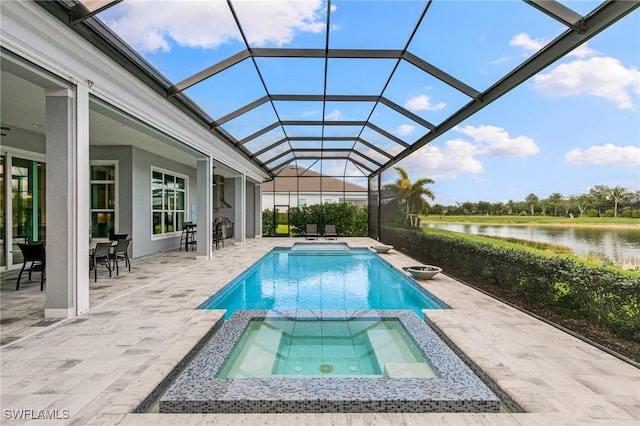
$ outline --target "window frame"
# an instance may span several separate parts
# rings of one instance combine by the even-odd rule
[[[189,202],[189,176],[170,170],[155,166],[151,166],[150,171],[150,231],[151,241],[160,240],[180,236],[182,232],[182,224],[178,220],[178,213],[183,213],[184,222],[190,221]],[[174,192],[174,208],[170,209],[166,208],[166,191],[168,188],[166,184],[166,176],[172,176],[174,184],[179,178],[184,180],[184,189],[179,189],[175,187],[170,189]],[[162,208],[157,210],[154,206],[154,189],[159,189],[154,186],[154,173],[160,173],[162,176],[161,196],[162,202]],[[166,213],[172,213],[174,220],[174,231],[170,232],[165,231],[166,227],[165,223]],[[178,192],[184,192],[184,204],[183,209],[177,209],[178,205],[175,194]],[[160,213],[160,233],[155,233],[154,216],[155,213]]]
[[[118,234],[119,230],[119,182],[119,160],[90,160],[89,183],[89,224],[92,225],[92,217],[94,212],[99,213],[104,213],[113,212],[113,232]],[[112,182],[114,186],[114,202],[115,204],[113,209],[92,209],[92,195],[93,197],[92,185],[97,184],[107,184]],[[91,179],[91,166],[114,166],[114,180],[105,180]],[[90,229],[90,236],[92,234]]]

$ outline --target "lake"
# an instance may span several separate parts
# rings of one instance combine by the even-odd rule
[[[547,243],[568,247],[578,256],[584,257],[589,254],[596,254],[626,268],[634,268],[640,266],[640,229],[600,228],[574,227],[519,226],[503,225],[459,224],[431,223],[424,226],[456,232],[480,235],[495,236]]]

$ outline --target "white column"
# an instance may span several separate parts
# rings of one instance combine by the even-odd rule
[[[46,102],[46,148],[47,158],[46,179],[47,185],[46,200],[47,206],[46,253],[47,258],[46,271],[46,290],[45,317],[54,318],[66,318],[81,314],[89,309],[89,240],[89,138],[88,121],[89,115],[88,88],[78,85],[74,98],[73,89],[45,90]]]
[[[255,184],[255,208],[256,212],[255,215],[256,221],[255,228],[256,238],[261,238],[262,234],[262,191],[261,184]]]
[[[211,259],[212,253],[212,224],[213,220],[212,207],[213,167],[211,156],[197,159],[197,254],[196,258],[202,260],[207,260]]]
[[[243,245],[245,244],[246,234],[246,175],[242,175],[235,178],[235,216],[234,235],[235,241]]]

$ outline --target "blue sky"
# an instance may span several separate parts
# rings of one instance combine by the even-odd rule
[[[412,180],[425,176],[436,180],[432,188],[439,204],[453,204],[457,202],[522,200],[531,192],[544,199],[556,191],[566,196],[585,193],[594,185],[621,186],[631,190],[640,190],[640,9],[631,14],[517,88],[398,164],[408,170]],[[559,23],[520,1],[434,1],[408,50],[481,92],[565,30]],[[194,1],[126,0],[98,16],[172,82],[179,81],[244,49],[241,38],[224,1]],[[406,39],[425,3],[421,1],[334,1],[331,10],[330,48],[398,49]],[[319,0],[288,1],[233,1],[251,47],[324,48],[327,4]],[[435,125],[468,102],[469,98],[407,63],[402,63],[383,95]],[[246,61],[184,92],[216,119],[264,95],[252,64]],[[273,93],[322,93],[323,73],[318,59],[290,60],[259,58],[266,84]],[[362,60],[358,72],[346,68],[345,61],[333,60],[329,62],[328,91],[337,94],[376,94],[394,65],[387,61]],[[380,104],[372,112],[372,122],[412,144],[426,130]],[[268,105],[226,125],[233,134],[246,136],[272,122]],[[327,103],[324,112],[326,119],[360,119],[371,113],[372,105],[365,103]],[[310,102],[279,106],[280,113],[291,119],[321,119],[323,104]],[[247,146],[255,152],[282,136],[278,128]],[[326,162],[324,171],[332,170],[335,174],[363,175],[354,167]],[[582,15],[591,11],[599,2],[562,2]],[[378,145],[395,153],[399,148],[389,141],[375,139]],[[291,128],[285,132],[302,136],[311,129]],[[395,180],[396,172],[392,170],[383,173],[383,181]],[[353,129],[335,128],[336,135],[348,135]]]

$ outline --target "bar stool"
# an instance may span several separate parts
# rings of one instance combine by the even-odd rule
[[[184,222],[183,227],[180,244],[180,252],[184,243],[185,251],[189,251],[189,247],[197,244],[196,234],[197,232],[196,228],[196,224],[189,222]]]

